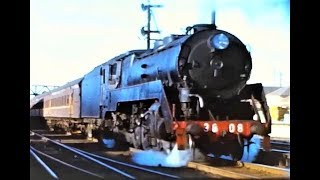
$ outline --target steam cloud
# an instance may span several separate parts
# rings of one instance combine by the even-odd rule
[[[115,140],[113,139],[103,139],[104,146],[108,148],[113,148],[115,145]]]
[[[260,150],[261,144],[261,140],[259,136],[258,135],[254,135],[251,139],[250,141],[252,142],[249,147],[249,152],[248,150],[248,146],[246,146],[244,147],[244,151],[243,156],[241,160],[241,161],[246,162],[253,162],[257,156]],[[232,160],[232,157],[230,155],[228,156],[223,155],[219,158],[230,160]],[[246,145],[249,143],[247,142],[249,141],[245,140],[244,144]],[[212,155],[208,155],[212,157],[214,156]]]
[[[251,139],[252,144],[250,144],[249,148],[249,152],[248,150],[248,146],[245,146],[244,151],[244,152],[243,156],[241,160],[245,162],[250,162],[254,161],[260,150],[261,144],[261,140],[259,136],[258,135],[254,135]],[[248,143],[245,139],[245,144],[249,144]]]
[[[173,167],[179,167],[186,166],[188,162],[192,160],[192,154],[190,149],[184,150],[179,150],[177,149],[177,145],[175,145],[173,149],[170,153],[166,154],[165,152],[158,152],[160,151],[151,150],[135,152],[132,157],[132,160],[136,163],[140,165],[152,166]],[[260,150],[260,143],[261,139],[256,135],[254,135],[251,139],[250,141],[252,142],[249,147],[245,146],[243,155],[241,161],[246,162],[250,162],[254,161]],[[223,155],[219,158],[225,159],[232,160],[231,156],[227,156]],[[245,145],[249,142],[245,140]],[[208,156],[212,156],[214,155],[210,155]]]
[[[152,166],[173,167],[179,167],[186,166],[189,161],[191,160],[191,153],[190,149],[184,150],[179,150],[177,149],[177,145],[175,145],[172,151],[168,154],[162,152],[151,150],[135,152],[132,157],[132,160],[136,163],[141,165]]]

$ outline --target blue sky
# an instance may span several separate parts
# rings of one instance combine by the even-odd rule
[[[89,72],[95,67],[120,54],[132,49],[142,49],[146,47],[145,37],[141,36],[140,31],[141,27],[146,25],[146,12],[142,11],[140,5],[147,2],[146,0],[120,0],[114,1],[98,0],[30,0],[30,85],[42,84],[59,86],[78,78]],[[198,23],[211,23],[211,11],[216,10],[216,24],[218,28],[228,31],[237,36],[250,47],[253,61],[253,69],[249,83],[260,82],[267,86],[290,86],[290,15],[289,0],[166,0],[151,0],[151,3],[164,5],[165,7],[153,10],[156,23],[152,24],[153,29],[159,28],[162,34],[152,36],[158,38],[166,36],[172,33],[184,33],[185,27]]]

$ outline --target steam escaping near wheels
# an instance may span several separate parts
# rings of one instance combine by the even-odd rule
[[[249,143],[245,138],[244,141],[244,150],[243,155],[241,161],[244,162],[253,162],[256,158],[259,152],[260,152],[261,144],[261,140],[260,136],[256,135],[255,135],[250,139]],[[221,155],[220,158],[228,160],[232,160],[232,158],[229,154],[229,156]],[[207,156],[214,157],[214,155],[210,154]]]
[[[190,149],[182,150],[178,150],[177,148],[177,144],[175,144],[175,145],[171,152],[168,153],[151,150],[135,152],[132,157],[132,160],[136,163],[140,165],[152,166],[167,167],[180,167],[185,166],[189,163],[188,162],[192,160],[192,154]],[[241,160],[241,161],[246,162],[253,162],[256,158],[260,150],[260,143],[261,139],[258,135],[254,135],[249,142],[245,140],[244,145],[245,145],[244,150],[243,156]],[[228,156],[223,155],[219,158],[225,159],[232,160],[232,157],[230,155]],[[208,156],[212,156],[214,155],[210,155]]]
[[[132,159],[136,164],[148,166],[170,167],[179,167],[186,166],[188,163],[192,158],[192,154],[190,149],[182,150],[178,150],[177,145],[176,143],[172,151],[167,154],[165,152],[161,152],[153,150],[142,151],[136,152],[133,154]]]
[[[110,148],[114,148],[115,144],[115,139],[103,139],[103,143],[105,147]]]
[[[260,150],[261,146],[261,141],[260,136],[256,135],[254,135],[250,140],[250,142],[247,142],[247,140],[245,140],[245,144],[243,157],[242,157],[241,161],[248,162],[253,162],[256,158]]]

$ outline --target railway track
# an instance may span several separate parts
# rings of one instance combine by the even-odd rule
[[[54,167],[55,167],[55,165],[51,163],[54,162],[59,163],[65,167],[67,167],[78,171],[78,173],[82,173],[84,174],[79,174],[79,176],[87,175],[89,179],[95,178],[96,179],[104,179],[104,177],[99,174],[95,173],[80,167],[78,163],[76,164],[78,165],[73,165],[69,163],[68,164],[65,160],[63,161],[34,148],[35,147],[30,146],[30,152],[31,154],[41,165],[49,174],[52,178],[56,179],[60,179],[56,172],[51,168]],[[52,161],[50,164],[51,164],[51,167],[45,162],[48,162],[48,160],[46,161],[39,157],[39,155],[41,155],[46,158],[47,158]],[[59,171],[61,171],[61,166],[60,169]]]
[[[104,179],[105,175],[104,173],[97,173],[97,172],[102,172],[106,171],[106,169],[110,171],[114,171],[116,175],[113,175],[114,178],[118,178],[124,176],[130,179],[134,179],[134,177],[120,170],[108,165],[89,156],[79,152],[68,146],[55,141],[38,134],[34,134],[39,136],[45,145],[41,147],[41,144],[35,144],[35,149],[31,144],[30,151],[34,151],[41,155],[50,159],[54,161],[55,163],[51,162],[47,163],[52,165],[51,166],[55,167],[57,173],[54,174],[59,174],[64,177],[66,175],[59,169],[59,165],[55,164],[56,162],[66,166],[77,170],[88,175],[92,175],[101,179]],[[53,170],[52,169],[50,174],[52,174]],[[78,174],[79,177],[83,174]],[[45,165],[48,167],[50,165]],[[40,142],[42,141],[37,141]]]
[[[265,151],[261,148],[260,147],[260,151],[255,161],[254,162],[256,163],[273,166],[284,168],[290,168],[290,140],[288,139],[277,139],[275,138],[270,140],[271,147],[270,151]]]
[[[71,146],[68,146],[59,142],[61,140],[53,140],[40,134],[32,132],[31,135],[39,137],[37,138],[31,138],[30,143],[30,152],[35,159],[41,159],[42,163],[42,170],[46,170],[47,174],[46,176],[50,175],[52,178],[67,179],[93,179],[145,179],[145,178],[149,179],[153,178],[158,179],[167,179],[194,178],[200,177],[201,178],[215,178],[219,176],[207,175],[204,173],[190,168],[186,170],[186,168],[177,169],[167,168],[138,166],[128,162],[130,157],[117,159],[114,157],[111,158],[106,156],[103,152],[97,152],[97,148],[93,148],[95,153]],[[96,145],[97,143],[91,143],[90,145]],[[87,143],[86,147],[90,146]],[[34,154],[39,157],[36,158]]]
[[[203,163],[193,162],[189,162],[186,167],[176,168],[150,167],[142,166],[138,166],[130,162],[132,153],[138,150],[131,148],[131,152],[125,151],[102,151],[98,147],[97,143],[92,143],[86,144],[64,139],[71,136],[59,134],[55,136],[53,134],[48,136],[51,138],[59,138],[55,140],[52,140],[37,133],[31,132],[30,135],[36,136],[39,138],[31,138],[30,143],[35,145],[35,147],[30,147],[30,150],[37,154],[42,159],[51,159],[40,153],[40,149],[45,145],[46,148],[41,150],[43,152],[64,160],[64,162],[68,161],[77,164],[78,169],[58,162],[52,163],[53,162],[48,163],[48,167],[53,167],[59,170],[52,170],[56,175],[58,177],[63,177],[60,179],[64,179],[66,172],[73,171],[77,171],[77,173],[73,173],[73,177],[88,177],[96,179],[103,179],[112,177],[116,179],[125,179],[156,178],[167,179],[188,178],[192,177],[197,179],[201,177],[215,179],[220,178],[243,179],[263,179],[267,178],[284,179],[290,179],[290,170],[281,168],[276,168],[259,164],[249,163],[245,163],[241,165],[237,164],[223,163],[219,165],[209,162]],[[107,165],[120,170],[124,171],[128,176],[111,171],[109,168],[105,167]],[[62,155],[66,148],[66,146],[72,149],[68,151],[71,158],[67,160],[66,155]],[[105,164],[107,164],[104,166],[98,163],[94,163],[83,155],[89,156],[90,157]],[[72,146],[68,146],[59,142],[69,143],[72,142]],[[91,145],[96,145],[96,148],[87,148]],[[69,168],[65,168],[65,170],[61,170],[62,165]],[[48,170],[46,174],[50,174]],[[87,141],[82,139],[83,142]],[[82,163],[81,167],[78,166]]]
[[[35,135],[41,137],[43,141],[49,142],[55,145],[59,148],[63,148],[72,152],[73,157],[81,157],[80,159],[84,160],[86,165],[83,165],[88,169],[88,165],[92,166],[93,164],[88,161],[96,163],[90,171],[83,168],[79,167],[80,161],[77,162],[78,166],[72,165],[70,163],[66,163],[67,160],[62,161],[38,150],[31,146],[30,147],[30,152],[34,151],[42,155],[62,164],[80,171],[87,174],[94,176],[97,178],[103,179],[108,176],[110,179],[110,173],[107,174],[102,172],[101,168],[96,165],[97,164],[109,170],[109,171],[113,171],[116,175],[112,176],[114,178],[136,179],[137,174],[130,174],[123,170],[121,170],[125,168],[118,168],[114,165],[110,165],[97,159],[97,158],[123,166],[137,169],[141,171],[160,176],[173,179],[179,179],[179,176],[172,175],[158,171],[156,171],[132,165],[100,156],[78,149],[66,145],[50,139],[43,136],[39,134],[35,133]],[[57,176],[52,170],[48,170],[52,177],[57,178]],[[50,169],[47,165],[45,169]],[[33,156],[36,153],[32,152]],[[96,171],[96,173],[92,172],[91,171]],[[61,151],[60,149],[57,151]],[[141,172],[138,173],[141,174]]]
[[[285,151],[290,151],[290,139],[283,139],[275,138],[271,138],[271,142],[270,140],[271,146],[271,150],[278,151],[282,151],[287,152]]]

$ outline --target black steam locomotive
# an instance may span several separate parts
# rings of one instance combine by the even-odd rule
[[[217,29],[215,25],[209,24],[199,24],[187,28],[186,35],[172,35],[156,42],[153,49],[145,50],[133,50],[118,56],[95,68],[83,77],[45,94],[40,95],[31,100],[31,116],[43,116],[52,128],[64,128],[67,132],[76,129],[81,130],[89,136],[95,136],[101,141],[113,137],[121,137],[129,144],[137,148],[147,149],[151,148],[160,150],[173,148],[172,144],[177,144],[180,150],[187,148],[191,142],[204,153],[211,153],[215,155],[231,155],[235,161],[242,158],[244,146],[244,139],[250,140],[255,133],[267,138],[271,130],[271,120],[266,100],[264,94],[262,84],[246,84],[252,70],[252,62],[250,54],[243,43],[235,36],[225,31]]]

